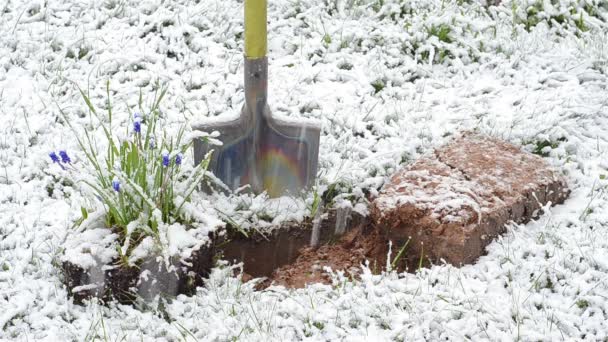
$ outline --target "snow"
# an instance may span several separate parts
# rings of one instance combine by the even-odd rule
[[[64,245],[65,253],[61,260],[69,261],[85,270],[89,269],[96,266],[109,264],[112,260],[118,256],[115,247],[113,250],[114,244],[118,236],[109,229],[103,228],[89,228],[76,234],[72,234],[66,241]]]
[[[603,340],[608,338],[608,155],[608,77],[608,11],[601,0],[585,1],[597,8],[596,16],[583,16],[590,32],[553,28],[542,22],[528,32],[515,24],[534,1],[502,1],[502,5],[486,9],[474,1],[412,1],[385,0],[381,7],[378,1],[271,1],[269,9],[269,100],[273,113],[293,119],[320,119],[322,126],[317,193],[335,187],[339,194],[335,201],[349,200],[357,213],[367,211],[366,194],[373,194],[397,168],[449,140],[459,130],[475,130],[519,144],[532,151],[538,141],[567,139],[549,150],[546,160],[565,173],[573,192],[566,204],[548,209],[539,219],[524,225],[512,225],[476,264],[459,268],[440,264],[414,273],[373,275],[367,270],[356,283],[336,273],[334,286],[314,285],[296,291],[277,287],[261,292],[254,290],[254,283],[242,284],[230,266],[220,265],[194,297],[180,296],[165,305],[139,308],[111,303],[105,306],[93,301],[79,307],[67,295],[59,266],[63,254],[93,250],[112,237],[107,230],[85,229],[90,238],[68,249],[80,207],[92,205],[83,193],[83,186],[47,158],[50,151],[64,149],[74,154],[74,167],[79,173],[84,157],[77,155],[77,142],[57,109],[62,108],[76,128],[91,124],[76,85],[86,90],[97,107],[105,107],[105,81],[109,79],[114,105],[113,129],[120,133],[132,120],[126,108],[134,108],[142,86],[145,101],[150,102],[157,79],[170,87],[163,104],[163,129],[175,134],[180,125],[222,115],[238,115],[243,102],[242,73],[242,1],[124,0],[85,2],[72,0],[24,1],[0,0],[0,307],[0,339],[13,340],[179,340],[333,340]],[[209,226],[231,217],[247,230],[266,225],[270,228],[281,220],[304,218],[312,198],[267,199],[263,196],[201,197],[192,206],[206,207]],[[583,7],[569,0],[541,2],[553,8],[544,17]],[[450,43],[426,36],[432,24],[452,26]],[[182,231],[163,242],[183,245],[185,237]],[[448,51],[454,56],[440,62],[442,51]],[[95,132],[101,149],[102,131]],[[378,93],[372,84],[384,85]],[[92,260],[77,256],[86,265]]]

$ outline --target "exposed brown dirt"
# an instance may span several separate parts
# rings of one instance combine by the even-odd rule
[[[312,283],[321,283],[330,284],[331,276],[326,268],[328,267],[333,271],[344,271],[346,277],[357,278],[361,271],[361,265],[368,261],[371,269],[378,271],[382,270],[386,264],[386,258],[388,246],[384,237],[370,225],[357,227],[347,232],[337,243],[324,245],[318,248],[304,247],[295,262],[284,266],[275,270],[272,275],[263,285],[268,286],[272,284],[295,288],[300,288]]]
[[[217,250],[221,253],[222,259],[232,262],[244,262],[243,271],[253,277],[269,277],[278,267],[294,262],[301,253],[301,250],[310,244],[312,232],[312,222],[307,222],[296,224],[290,223],[264,236],[257,234],[248,237],[238,234],[228,237],[226,243],[221,243]],[[326,217],[322,220],[320,230],[320,240],[323,245],[339,238],[335,233],[337,217],[335,209],[326,213]],[[367,224],[370,220],[352,212],[348,221],[348,226],[352,227]]]

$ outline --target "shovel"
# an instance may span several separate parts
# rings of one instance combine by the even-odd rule
[[[218,178],[233,191],[248,185],[253,193],[259,194],[265,191],[273,198],[289,193],[293,194],[313,185],[317,171],[320,131],[320,123],[309,120],[291,120],[273,117],[267,102],[268,67],[267,50],[267,0],[245,0],[245,37],[244,82],[245,102],[239,117],[221,121],[209,122],[193,126],[194,130],[210,132],[216,131],[220,133],[219,140],[224,144],[214,148],[209,167]],[[200,163],[211,148],[204,140],[194,140],[194,158],[196,164]]]

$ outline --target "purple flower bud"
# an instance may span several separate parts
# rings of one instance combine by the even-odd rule
[[[71,159],[70,158],[66,152],[67,151],[62,150],[58,152],[60,153],[59,154],[63,163],[71,163]]]
[[[139,121],[134,121],[133,127],[134,131],[134,132],[139,133],[141,132],[141,122]]]
[[[60,160],[56,153],[55,152],[51,152],[50,154],[49,152],[49,156],[53,162],[54,163],[59,163],[60,161]]]
[[[178,153],[175,158],[175,163],[177,166],[181,165],[182,161],[182,154],[180,153]]]
[[[164,167],[168,167],[170,162],[169,157],[169,155],[166,151],[162,156],[162,163]]]
[[[116,192],[120,192],[120,182],[116,179],[112,181],[112,187]]]
[[[149,140],[149,145],[150,149],[154,149],[155,147],[155,139],[154,137],[150,137]]]

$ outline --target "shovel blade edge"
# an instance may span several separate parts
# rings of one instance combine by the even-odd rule
[[[213,149],[209,168],[229,189],[233,191],[246,185],[250,186],[252,192],[257,194],[266,191],[270,197],[277,197],[289,193],[294,194],[313,185],[315,181],[317,171],[320,134],[320,127],[283,122],[274,122],[270,124],[266,121],[258,126],[259,132],[254,129],[244,129],[237,125],[219,127],[215,125],[197,127],[196,129],[210,132],[219,130],[222,146],[209,146],[206,142],[199,140],[194,141],[194,154],[195,164],[200,163],[208,152]]]

